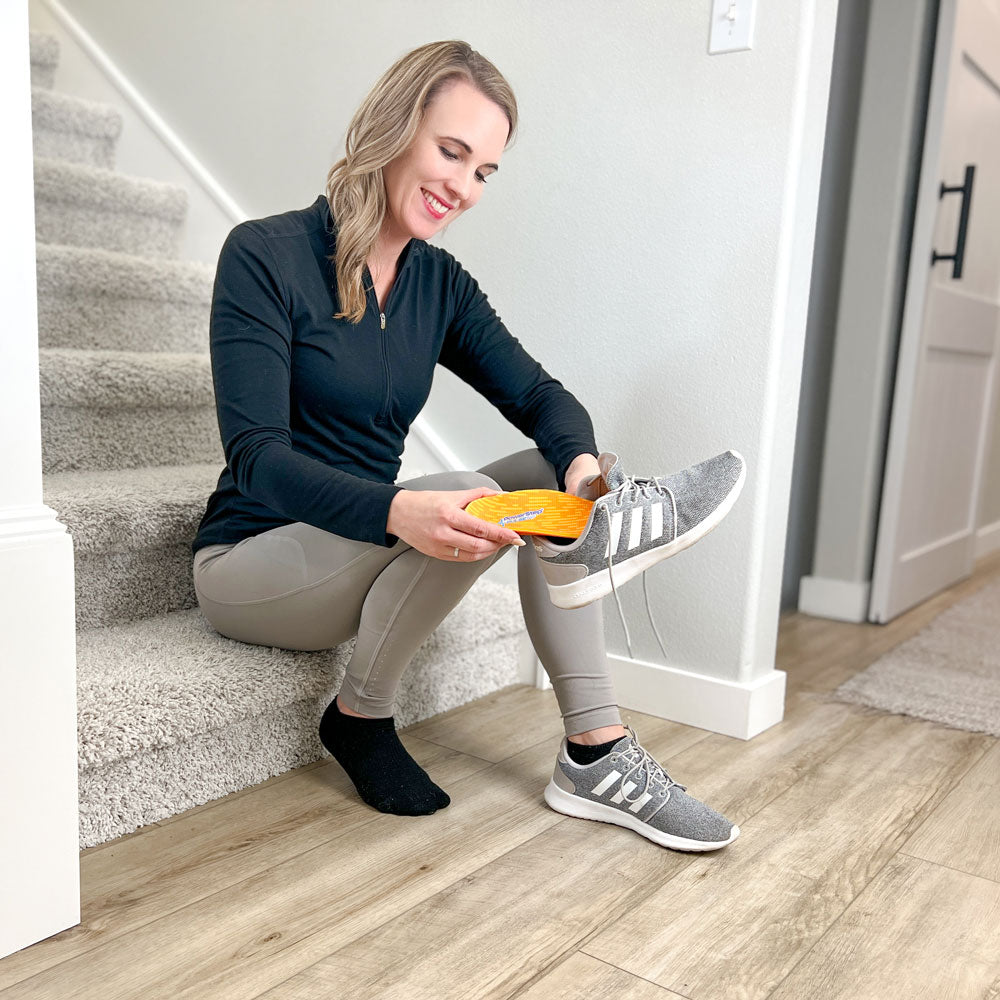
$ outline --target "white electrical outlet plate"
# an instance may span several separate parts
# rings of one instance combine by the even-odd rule
[[[710,0],[712,8],[709,47],[709,54],[715,54],[752,49],[752,43],[756,0]]]

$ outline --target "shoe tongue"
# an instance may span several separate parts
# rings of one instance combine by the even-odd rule
[[[616,490],[624,484],[625,479],[620,460],[616,453],[605,452],[600,455],[598,460],[603,478],[609,490]]]

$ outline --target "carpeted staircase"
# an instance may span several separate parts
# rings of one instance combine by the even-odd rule
[[[198,610],[192,584],[190,543],[225,462],[218,433],[208,349],[208,325],[214,268],[176,258],[188,204],[185,190],[174,185],[117,174],[113,166],[123,119],[114,108],[52,91],[59,50],[56,37],[31,32],[31,60],[44,498],[72,534],[75,554],[78,687],[80,847],[92,846],[325,756],[317,735],[318,719],[340,684],[354,641],[328,651],[296,652],[238,642],[218,635]],[[418,651],[401,684],[395,717],[400,728],[518,681],[518,644],[524,625],[515,589],[482,579]],[[422,473],[403,466],[401,480]]]

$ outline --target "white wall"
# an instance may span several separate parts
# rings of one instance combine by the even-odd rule
[[[349,9],[311,0],[285,5],[152,0],[129,6],[109,0],[71,0],[66,4],[239,204],[253,217],[306,206],[321,192],[355,105],[390,62],[417,44],[443,37],[463,37],[500,66],[519,96],[521,133],[478,207],[440,240],[475,274],[513,334],[581,399],[594,417],[600,447],[622,453],[628,471],[640,475],[671,472],[733,446],[745,455],[751,468],[744,494],[725,522],[697,546],[649,572],[650,593],[675,667],[744,683],[772,672],[809,280],[836,11],[831,0],[758,2],[754,50],[708,56],[709,0],[699,3],[460,2],[376,3]],[[474,467],[528,443],[473,392],[441,369],[425,415],[467,466]],[[643,615],[640,586],[622,591],[639,658],[661,659]],[[614,611],[608,618],[609,649],[625,651]]]

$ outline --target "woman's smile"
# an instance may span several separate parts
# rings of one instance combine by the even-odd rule
[[[430,213],[436,219],[442,219],[453,206],[443,202],[425,189],[421,188],[422,195]]]

